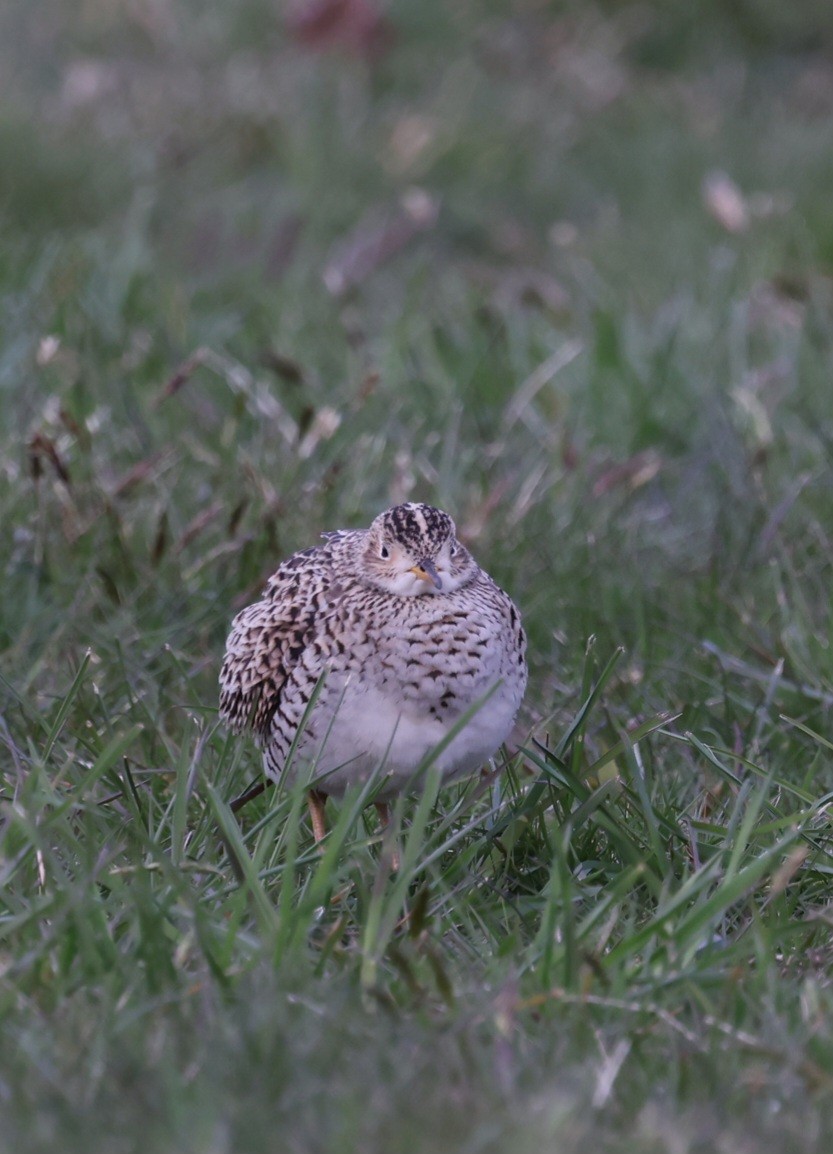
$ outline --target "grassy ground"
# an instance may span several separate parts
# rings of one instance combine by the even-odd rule
[[[218,4],[44,0],[0,12],[0,840],[0,1151],[567,1151],[828,1151],[833,1133],[830,923],[833,660],[831,653],[833,270],[833,22],[825,4],[573,5],[391,5],[385,26],[312,24],[257,0]],[[216,725],[216,674],[228,621],[286,553],[410,495],[448,507],[478,557],[521,604],[530,637],[531,675],[522,739],[497,784],[434,790],[400,804],[401,872],[357,795],[332,810],[333,833],[323,858],[312,850],[300,793],[271,793],[232,818],[227,804],[257,774],[257,756]]]

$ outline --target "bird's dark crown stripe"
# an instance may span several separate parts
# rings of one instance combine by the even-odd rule
[[[409,503],[393,507],[388,511],[386,522],[393,537],[404,544],[417,547],[429,544],[436,546],[451,535],[453,524],[449,516],[442,511],[431,506],[414,503]]]

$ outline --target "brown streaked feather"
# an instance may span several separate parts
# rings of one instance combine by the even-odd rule
[[[293,555],[271,577],[261,600],[243,609],[233,621],[220,676],[220,714],[234,732],[239,733],[250,728],[261,743],[268,738],[272,718],[280,705],[281,693],[291,672],[316,632],[316,618],[325,599],[331,567],[326,546]]]

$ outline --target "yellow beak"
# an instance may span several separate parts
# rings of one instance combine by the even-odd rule
[[[442,582],[433,563],[429,560],[423,559],[409,570],[413,574],[420,579],[432,583],[437,590],[442,590]]]

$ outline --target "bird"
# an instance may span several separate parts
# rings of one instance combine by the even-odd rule
[[[315,841],[326,837],[326,797],[342,797],[349,786],[379,775],[375,801],[383,822],[389,815],[389,801],[417,784],[414,777],[431,756],[444,784],[468,776],[487,764],[511,732],[527,686],[526,637],[517,607],[459,540],[454,520],[445,511],[423,503],[407,502],[385,510],[366,529],[323,532],[323,543],[289,556],[268,581],[261,597],[233,618],[220,673],[220,716],[234,734],[250,730],[262,752],[265,780],[313,778],[307,798]]]

